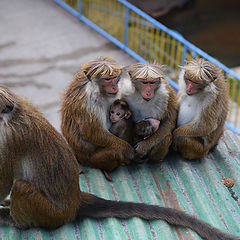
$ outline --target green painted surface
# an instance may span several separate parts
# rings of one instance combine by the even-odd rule
[[[95,169],[85,168],[86,173],[80,175],[80,186],[83,191],[90,192],[106,199],[120,200],[142,202],[181,209],[227,232],[228,231],[235,235],[240,236],[240,203],[232,198],[231,194],[227,188],[220,182],[223,177],[229,177],[234,180],[235,185],[232,189],[238,197],[240,194],[240,140],[230,131],[225,131],[224,137],[220,141],[216,149],[209,154],[207,158],[193,162],[189,162],[182,159],[175,153],[170,154],[164,163],[160,164],[150,164],[134,165],[126,167],[121,167],[112,173],[113,183],[106,181],[101,171]],[[0,227],[0,240],[12,239],[61,240],[103,240],[121,239],[142,240],[151,240],[159,239],[163,240],[176,239],[201,239],[197,234],[188,229],[177,227],[173,227],[162,221],[146,221],[136,218],[123,221],[116,219],[109,219],[97,220],[86,218],[66,225],[54,231],[49,231],[42,229],[32,229],[24,231],[8,227]]]

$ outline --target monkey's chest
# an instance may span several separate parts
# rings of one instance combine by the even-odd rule
[[[178,127],[186,124],[193,121],[199,114],[200,111],[201,113],[201,105],[198,100],[189,96],[185,99],[184,99],[180,105],[179,110],[177,124]]]

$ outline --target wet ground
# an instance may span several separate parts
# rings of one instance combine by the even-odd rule
[[[182,8],[171,10],[166,16],[157,18],[159,21],[170,28],[179,32],[189,41],[230,68],[240,66],[240,0],[196,0],[190,2]]]

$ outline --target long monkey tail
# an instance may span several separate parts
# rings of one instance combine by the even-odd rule
[[[138,217],[147,220],[154,220],[158,219],[163,220],[171,224],[190,228],[197,233],[203,238],[209,240],[240,240],[240,237],[236,237],[232,235],[223,232],[200,220],[193,216],[189,215],[182,211],[170,208],[162,207],[155,205],[150,205],[142,203],[125,202],[119,201],[106,200],[87,193],[82,192],[80,196],[80,206],[78,214],[79,218],[80,217],[105,218],[112,217],[123,219],[134,217]]]

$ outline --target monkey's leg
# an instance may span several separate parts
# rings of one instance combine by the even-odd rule
[[[123,161],[121,161],[122,157],[122,153],[118,150],[107,148],[109,149],[104,148],[99,150],[91,157],[91,158],[89,161],[89,165],[92,167],[101,169],[107,171],[111,172],[114,169],[121,165],[122,165]],[[126,164],[130,163],[127,160],[126,159]]]
[[[209,150],[208,148],[204,148],[203,144],[200,140],[200,138],[188,137],[177,137],[177,151],[181,154],[183,158],[191,160],[206,157],[207,155]]]
[[[55,205],[46,198],[34,185],[27,181],[23,180],[17,180],[14,185],[12,190],[11,197],[11,202],[10,209],[13,220],[17,223],[19,227],[24,228],[34,227],[35,226],[51,228],[56,228],[66,223],[71,217],[72,212],[66,208],[62,207],[57,209]],[[70,212],[70,214],[67,213]]]
[[[164,159],[167,154],[169,150],[169,148],[172,142],[172,135],[167,135],[163,140],[156,145],[154,146],[149,155],[149,159],[153,161],[159,161]]]

